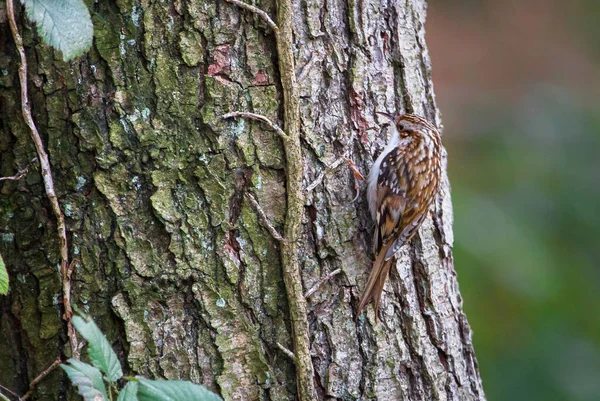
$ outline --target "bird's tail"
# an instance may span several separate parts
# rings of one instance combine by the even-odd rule
[[[392,244],[390,243],[383,247],[379,252],[372,269],[358,307],[356,316],[358,317],[369,303],[373,300],[376,322],[378,317],[378,307],[381,297],[384,285],[394,258],[390,258],[387,262],[385,259],[388,249]]]

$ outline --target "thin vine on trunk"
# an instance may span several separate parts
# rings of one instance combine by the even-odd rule
[[[293,48],[293,8],[291,0],[277,0],[277,24],[273,23],[265,12],[237,0],[226,0],[261,16],[274,31],[276,39],[280,74],[284,97],[283,107],[284,113],[284,130],[280,129],[266,117],[250,113],[231,112],[223,118],[243,117],[261,120],[279,133],[283,141],[286,160],[286,182],[287,204],[284,233],[281,243],[281,256],[283,275],[290,311],[293,333],[293,352],[296,369],[299,400],[307,401],[316,399],[316,392],[314,384],[314,371],[310,354],[310,341],[306,302],[300,271],[298,240],[300,240],[304,199],[302,160],[300,137],[300,117],[298,91],[296,81]],[[272,234],[274,229],[269,228]],[[272,226],[267,223],[267,228]]]
[[[13,0],[6,0],[7,11],[10,27],[21,61],[19,69],[19,79],[21,91],[21,107],[24,120],[30,130],[31,139],[34,143],[42,171],[41,172],[47,197],[50,201],[57,223],[58,236],[60,244],[60,250],[61,260],[60,267],[62,286],[64,314],[63,318],[67,324],[67,329],[73,358],[79,359],[79,351],[76,333],[71,322],[73,311],[71,305],[71,279],[72,267],[68,259],[68,246],[65,221],[64,215],[57,198],[49,158],[32,116],[28,93],[27,62],[22,39],[15,18]]]

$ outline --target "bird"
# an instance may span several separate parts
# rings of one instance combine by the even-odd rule
[[[435,126],[422,117],[414,114],[402,114],[394,115],[378,112],[388,118],[393,122],[389,141],[371,168],[367,181],[367,195],[370,212],[375,224],[373,240],[373,249],[376,257],[357,310],[357,318],[372,300],[377,322],[379,304],[385,282],[396,253],[403,246],[413,237],[427,216],[430,207],[439,192],[442,170],[442,146],[441,137]]]

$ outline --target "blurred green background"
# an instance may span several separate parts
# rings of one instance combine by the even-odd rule
[[[474,332],[474,344],[487,397],[491,401],[544,400],[599,401],[600,395],[600,1],[507,1],[429,0],[427,25],[427,40],[432,60],[435,88],[444,123],[444,141],[449,153],[449,168],[455,214],[455,263],[466,312]]]

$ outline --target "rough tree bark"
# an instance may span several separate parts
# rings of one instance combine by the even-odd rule
[[[92,314],[112,341],[128,372],[173,379],[190,379],[220,393],[225,400],[294,400],[297,394],[294,362],[275,344],[294,348],[278,244],[264,227],[244,193],[251,192],[281,233],[286,211],[284,156],[281,138],[260,122],[241,119],[223,121],[221,115],[234,111],[253,111],[282,124],[282,91],[273,31],[263,20],[222,0],[128,1],[89,2],[96,32],[93,49],[75,62],[64,63],[38,39],[19,12],[29,63],[30,94],[35,118],[49,152],[60,202],[66,216],[71,258],[75,261],[72,301]],[[314,379],[320,400],[485,400],[452,260],[452,214],[448,181],[432,214],[409,247],[405,247],[382,297],[382,321],[376,326],[372,310],[355,321],[353,312],[372,263],[370,249],[372,228],[363,191],[356,200],[354,174],[339,162],[306,197],[299,254],[305,292],[337,268],[342,272],[325,281],[307,300]],[[408,111],[422,114],[439,125],[424,34],[425,1],[294,1],[294,48],[299,88],[305,187],[342,156],[349,156],[364,173],[384,144],[386,133],[374,111]],[[21,180],[0,183],[0,249],[10,272],[11,293],[0,299],[0,384],[24,395],[29,382],[69,347],[62,318],[57,229],[38,171],[32,171]],[[16,55],[3,6],[0,2],[0,175],[9,177],[36,154],[20,114]],[[38,400],[68,399],[72,394],[61,372],[55,371],[36,387]],[[273,17],[277,14],[274,0],[255,3]]]

